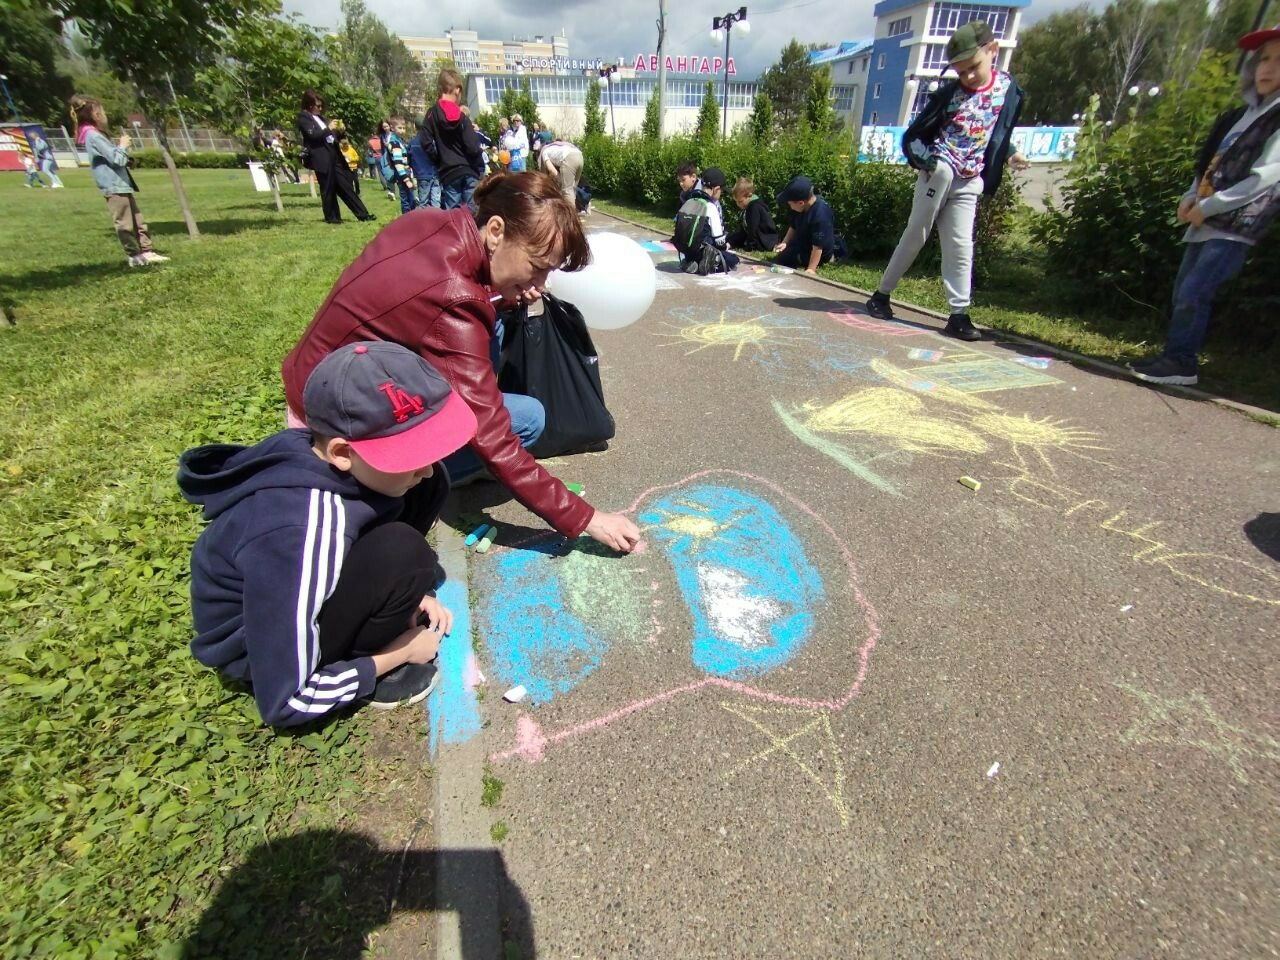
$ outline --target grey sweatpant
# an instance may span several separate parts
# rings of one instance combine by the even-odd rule
[[[964,312],[970,306],[973,251],[973,228],[978,202],[983,190],[982,178],[957,179],[950,165],[940,161],[933,173],[919,172],[909,221],[878,286],[878,291],[890,295],[919,253],[936,223],[939,231],[944,289],[952,312]]]

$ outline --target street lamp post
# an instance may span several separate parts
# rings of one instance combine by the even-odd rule
[[[12,115],[14,121],[20,121],[20,115],[12,98],[7,83],[8,75],[0,73],[0,89],[2,87],[4,96]]]
[[[621,68],[616,65],[610,65],[600,69],[598,79],[600,86],[608,88],[609,104],[611,128],[612,135],[616,140],[616,124],[614,114],[614,107],[612,93],[612,79],[614,74],[618,73]]]
[[[727,93],[730,40],[732,29],[735,22],[743,33],[748,33],[751,25],[747,19],[747,8],[743,5],[736,13],[731,11],[722,16],[713,18],[713,25],[711,33],[713,40],[718,41],[722,32],[724,37],[725,45],[722,120],[722,137],[727,136],[728,91]]]

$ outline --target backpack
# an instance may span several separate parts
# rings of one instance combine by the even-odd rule
[[[682,259],[682,271],[704,275],[728,270],[723,253],[712,243],[707,214],[707,210],[711,202],[704,194],[699,193],[688,198],[681,206],[675,218],[675,227],[672,242]]]

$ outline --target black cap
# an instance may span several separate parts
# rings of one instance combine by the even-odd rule
[[[702,171],[700,179],[704,188],[712,188],[719,187],[723,188],[726,184],[726,178],[722,170],[717,167],[708,167]]]
[[[807,201],[814,193],[812,181],[806,176],[800,175],[792,179],[778,195],[779,202]]]

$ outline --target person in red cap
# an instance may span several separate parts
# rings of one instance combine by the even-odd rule
[[[191,559],[191,594],[195,636],[190,645],[197,660],[250,687],[264,722],[278,727],[305,724],[360,700],[385,709],[426,698],[437,676],[434,660],[442,636],[452,628],[452,613],[434,598],[443,572],[423,535],[436,520],[450,485],[438,462],[470,441],[477,429],[476,416],[433,366],[410,350],[391,342],[358,342],[339,348],[315,366],[302,395],[307,427],[280,431],[252,447],[217,443],[188,450],[181,457],[177,482],[186,500],[201,505],[208,524],[194,546]]]
[[[1237,45],[1247,52],[1241,64],[1240,89],[1244,103],[1219,117],[1202,147],[1192,183],[1177,205],[1177,221],[1188,224],[1184,237],[1187,247],[1173,286],[1173,309],[1164,348],[1159,356],[1129,365],[1136,379],[1157,384],[1193,385],[1198,382],[1197,355],[1205,339],[1217,289],[1240,272],[1252,247],[1263,239],[1280,212],[1280,29],[1280,25],[1243,36]]]
[[[482,163],[482,149],[476,130],[469,116],[460,104],[463,88],[460,74],[447,68],[440,71],[438,79],[439,100],[426,114],[418,136],[423,149],[436,167],[441,186],[442,208],[448,210],[470,205],[478,179],[476,171]]]

